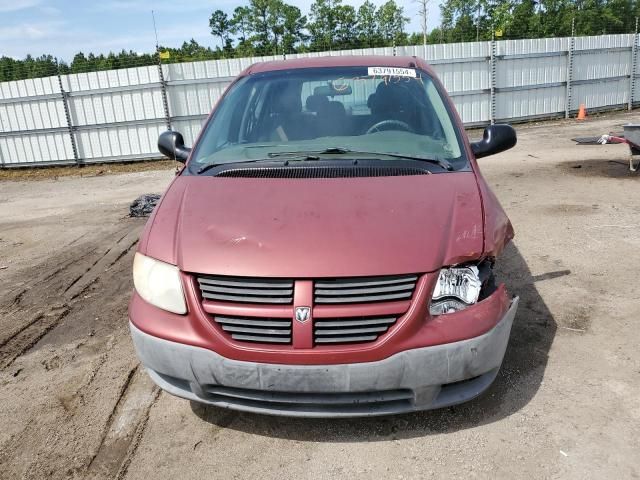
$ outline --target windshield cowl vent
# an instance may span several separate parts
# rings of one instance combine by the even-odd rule
[[[347,178],[370,177],[407,176],[420,175],[429,175],[430,171],[419,168],[403,167],[346,166],[342,167],[328,166],[324,167],[312,166],[303,166],[299,167],[266,167],[232,168],[221,171],[214,176],[219,177],[244,178],[267,178],[290,179]]]

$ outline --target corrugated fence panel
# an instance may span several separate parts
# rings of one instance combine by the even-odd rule
[[[147,158],[156,158],[160,156],[157,152],[157,143],[158,137],[166,128],[162,119],[153,124],[145,124],[114,126],[107,128],[100,128],[81,130],[77,132],[78,145],[80,157],[88,162],[136,158],[140,159]]]
[[[205,115],[210,112],[225,90],[231,81],[216,81],[192,84],[182,84],[176,85],[170,83],[168,88],[169,106],[171,116],[179,117],[193,115]]]
[[[628,103],[628,93],[633,39],[633,35],[605,35],[596,37],[584,37],[576,38],[572,87],[572,95],[571,110],[577,110],[582,103],[590,108],[616,107]]]
[[[74,163],[73,153],[69,136],[67,132],[52,132],[27,135],[5,136],[0,136],[0,165],[42,164],[45,163]]]
[[[67,127],[58,77],[39,78],[0,83],[0,165],[7,165],[73,162],[73,153]]]
[[[86,162],[117,159],[157,157],[157,137],[165,128],[161,86],[158,66],[149,66],[107,71],[74,74],[63,77],[63,86],[69,93],[68,101],[72,124],[77,127],[76,138],[79,157]]]
[[[631,47],[633,43],[633,34],[615,34],[613,35],[585,36],[575,38],[574,46],[576,51],[581,50],[606,49],[627,47]]]
[[[141,86],[147,85],[153,83],[159,83],[160,80],[157,66],[148,66],[146,67],[140,67],[94,72],[72,74],[63,76],[63,85],[65,89],[70,92],[75,92],[124,87]]]
[[[564,112],[566,93],[568,50],[568,39],[527,39],[501,41],[496,43],[496,120],[552,116]]]
[[[73,124],[78,126],[108,124],[117,122],[136,121],[146,119],[155,119],[162,118],[164,114],[161,91],[159,87],[140,90],[106,92],[94,93],[88,92],[88,95],[78,96],[71,96],[68,101]]]
[[[430,63],[450,95],[462,120],[466,124],[477,124],[488,123],[490,118],[490,65],[489,61],[491,46],[490,42],[472,42],[435,45],[404,47],[400,49],[404,54],[420,56]]]

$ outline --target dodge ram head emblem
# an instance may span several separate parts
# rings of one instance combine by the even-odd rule
[[[295,312],[295,319],[298,321],[303,323],[307,321],[310,317],[310,307],[296,307]]]

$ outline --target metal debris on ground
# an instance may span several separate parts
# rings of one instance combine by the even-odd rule
[[[623,126],[624,132],[616,134],[607,134],[591,137],[580,137],[571,139],[579,145],[595,145],[618,144],[627,144],[630,150],[629,165],[630,172],[636,172],[640,167],[640,124],[627,124]],[[634,160],[639,162],[634,166]]]
[[[130,217],[147,217],[151,214],[157,203],[160,198],[160,194],[144,194],[134,200],[130,206]]]

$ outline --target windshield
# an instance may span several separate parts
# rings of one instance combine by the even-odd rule
[[[377,67],[332,67],[300,69],[267,72],[244,77],[233,85],[220,103],[195,149],[190,164],[194,172],[206,165],[251,161],[272,158],[280,153],[293,153],[322,152],[332,149],[367,152],[366,158],[376,158],[370,152],[442,160],[457,170],[467,166],[457,129],[454,125],[447,105],[429,75],[419,69]]]

